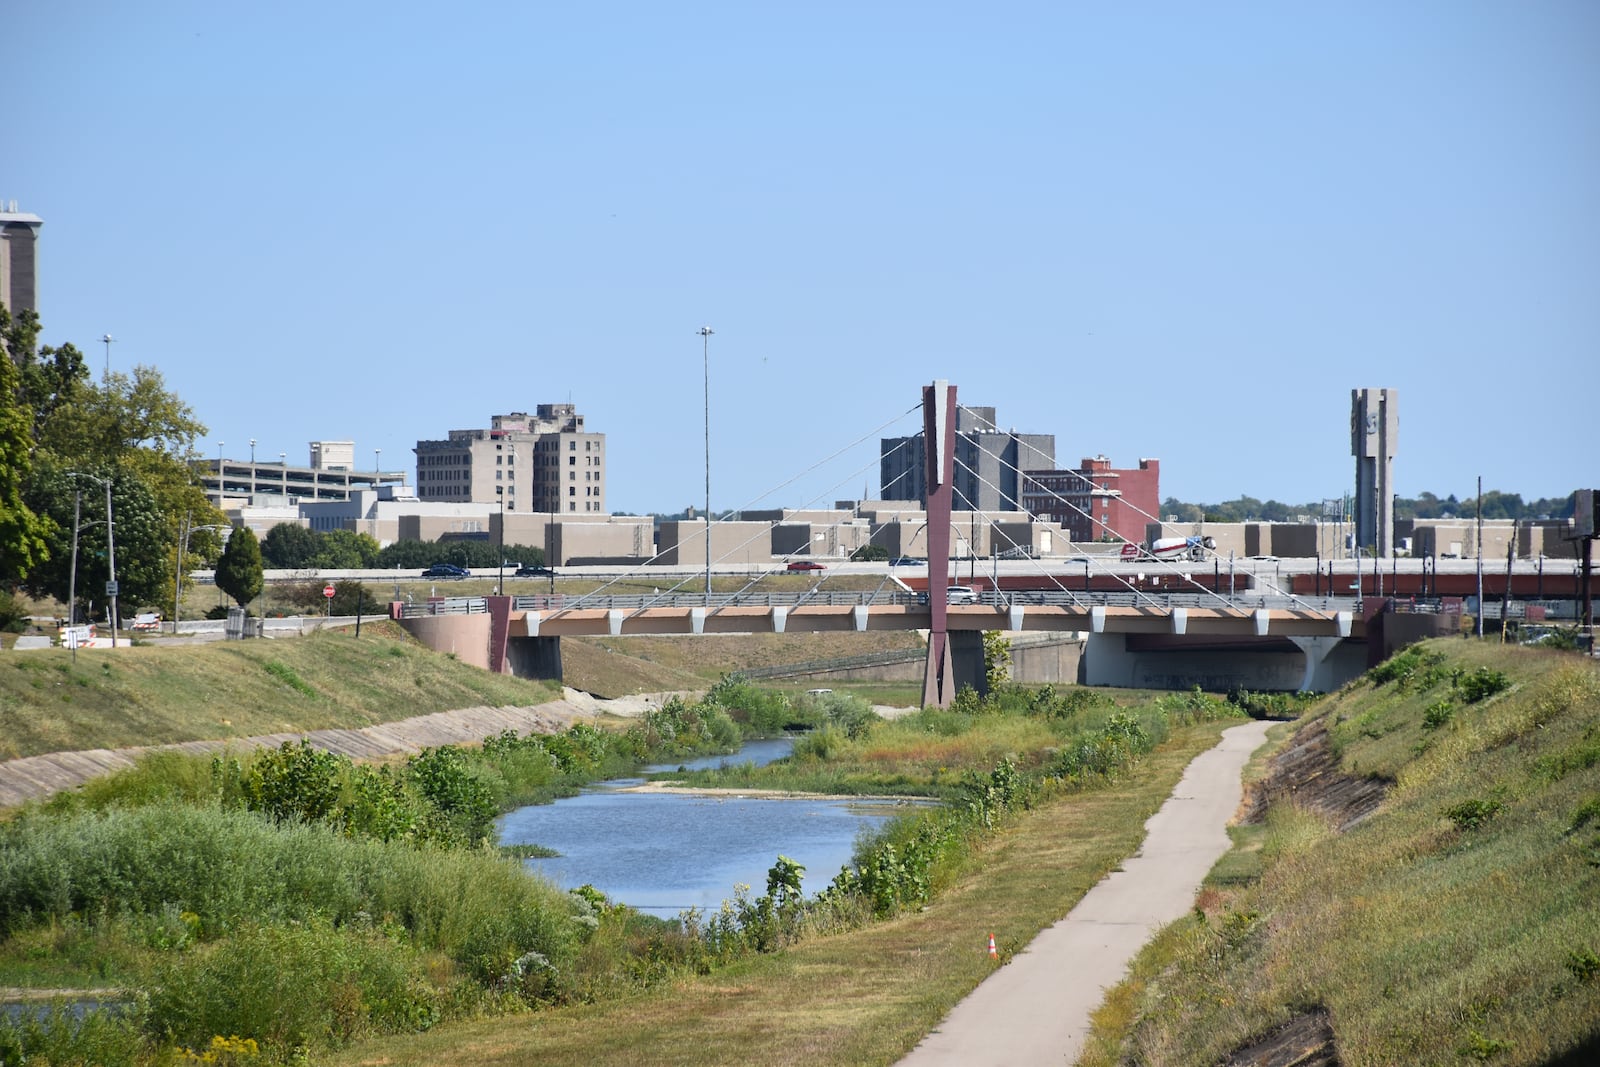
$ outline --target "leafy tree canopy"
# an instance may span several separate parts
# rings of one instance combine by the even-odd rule
[[[264,585],[262,559],[259,542],[254,533],[247,525],[234,530],[219,560],[215,573],[216,586],[243,608],[260,593]]]

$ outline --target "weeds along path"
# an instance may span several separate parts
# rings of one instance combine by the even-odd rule
[[[231,748],[272,747],[306,737],[313,747],[359,760],[374,760],[419,752],[422,748],[476,743],[509,729],[521,734],[559,732],[577,720],[601,714],[636,716],[657,701],[643,696],[605,702],[569,689],[562,700],[526,707],[476,707],[442,712],[356,729],[332,729],[268,734],[240,739],[192,741],[160,746],[63,752],[0,762],[0,808],[9,808],[80,786],[91,778],[129,768],[146,752],[168,750],[202,754]]]
[[[1159,928],[1189,912],[1205,875],[1230,846],[1226,828],[1242,803],[1241,773],[1251,754],[1262,744],[1271,722],[1256,721],[1227,729],[1217,745],[1193,760],[1165,804],[1146,822],[1147,835],[1138,853],[1089,891],[1068,916],[1042,932],[1030,945],[959,1003],[944,1021],[901,1061],[902,1067],[943,1067],[1075,1062],[1090,1028],[1090,1014],[1124,974],[1133,957]]]

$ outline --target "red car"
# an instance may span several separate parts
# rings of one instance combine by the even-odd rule
[[[790,571],[820,571],[825,569],[824,565],[812,561],[802,560],[798,560],[789,563],[786,568]]]

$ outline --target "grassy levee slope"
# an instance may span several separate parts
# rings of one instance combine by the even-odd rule
[[[1335,1061],[1248,1058],[1273,1045],[1286,1058],[1319,1044],[1341,1064],[1571,1064],[1600,1062],[1600,668],[1573,656],[1454,640],[1430,642],[1398,657],[1334,695],[1287,737],[1286,757],[1300,738],[1327,729],[1329,766],[1316,784],[1305,780],[1306,759],[1295,759],[1304,791],[1271,804],[1264,822],[1239,832],[1241,848],[1218,866],[1194,916],[1173,925],[1151,944],[1098,1015],[1096,1045],[1081,1063],[1195,1064]],[[1339,775],[1389,783],[1379,807],[1360,819],[1320,800],[1345,793]]]
[[[335,728],[357,728],[441,711],[478,706],[532,706],[560,698],[558,686],[486,672],[420,646],[391,623],[364,626],[359,639],[351,631],[322,631],[300,638],[78,651],[54,649],[9,653],[0,661],[0,759],[96,748],[118,748]]]
[[[426,1033],[361,1041],[330,1058],[351,1066],[567,1064],[597,1067],[612,1065],[804,1064],[810,1067],[894,1064],[975,985],[1062,915],[1096,882],[1139,846],[1145,821],[1162,804],[1192,758],[1213,745],[1228,722],[1179,728],[1124,778],[1094,791],[1058,798],[1028,812],[976,847],[964,875],[922,909],[845,933],[814,937],[773,955],[755,956],[704,977],[678,979],[663,987],[622,999],[436,1028]],[[998,964],[987,956],[987,935],[995,934],[1002,959]]]

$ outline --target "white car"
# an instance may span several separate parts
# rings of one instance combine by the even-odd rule
[[[947,604],[951,605],[972,604],[978,603],[978,596],[974,589],[968,586],[949,586],[947,590]]]

